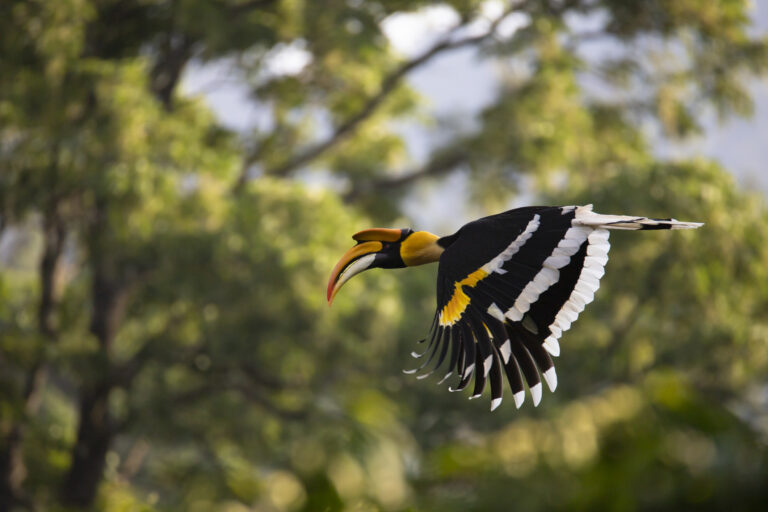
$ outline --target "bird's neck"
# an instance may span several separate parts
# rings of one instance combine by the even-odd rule
[[[438,239],[436,243],[445,250],[446,249],[455,242],[459,235],[458,231],[451,235],[445,236]]]
[[[409,236],[401,243],[400,254],[406,266],[414,266],[421,265],[438,261],[445,248],[438,243],[439,237],[431,233],[424,231],[416,231]]]

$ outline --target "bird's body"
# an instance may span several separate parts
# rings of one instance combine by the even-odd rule
[[[558,386],[552,356],[560,355],[559,339],[593,298],[608,259],[608,229],[640,230],[698,228],[701,224],[665,219],[597,214],[588,206],[518,208],[468,223],[452,235],[440,238],[424,231],[377,229],[363,231],[352,237],[359,242],[342,259],[332,273],[328,288],[329,303],[347,280],[357,273],[372,267],[396,268],[439,261],[436,311],[424,351],[413,356],[427,358],[419,367],[406,373],[422,372],[419,379],[428,376],[447,361],[447,372],[443,380],[453,375],[459,382],[451,391],[463,390],[475,376],[472,398],[480,396],[486,383],[490,383],[493,410],[501,403],[504,374],[509,382],[517,408],[522,404],[525,394],[523,381],[527,383],[535,406],[541,400],[542,376],[552,392]]]

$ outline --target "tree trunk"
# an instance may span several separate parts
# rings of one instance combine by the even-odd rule
[[[21,461],[20,436],[21,431],[20,424],[17,423],[12,426],[9,433],[3,437],[5,441],[4,446],[0,447],[0,510],[4,511],[9,510],[20,502],[20,497],[18,493],[19,480],[23,480],[24,468],[23,461]]]
[[[98,339],[99,351],[96,357],[98,372],[87,377],[81,388],[79,408],[79,422],[76,443],[72,450],[70,466],[62,483],[60,494],[63,505],[85,508],[91,507],[96,497],[103,474],[106,456],[116,431],[109,410],[109,396],[115,384],[110,360],[112,344],[122,321],[127,294],[119,263],[116,260],[113,247],[108,244],[107,206],[101,201],[96,207],[95,218],[90,230],[90,264],[93,274],[91,291],[92,313],[90,331]]]
[[[86,392],[82,395],[79,411],[80,424],[78,428],[76,444],[72,452],[72,462],[63,483],[61,491],[61,498],[64,505],[85,508],[90,507],[94,502],[103,473],[106,456],[114,434],[109,413],[108,404],[109,394],[111,390],[110,386],[106,385]]]
[[[38,360],[29,370],[25,383],[21,399],[24,405],[23,416],[9,426],[0,446],[0,511],[8,510],[13,506],[26,504],[22,485],[27,476],[27,471],[23,456],[23,445],[27,430],[29,418],[38,411],[48,371],[43,350]],[[46,213],[43,226],[43,252],[39,267],[40,285],[40,300],[38,308],[38,328],[46,342],[55,343],[58,337],[55,314],[58,296],[55,284],[58,267],[64,244],[66,234],[63,223],[57,212],[57,206],[54,202]]]

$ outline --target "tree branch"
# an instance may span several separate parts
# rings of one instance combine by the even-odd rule
[[[501,23],[516,9],[511,5],[497,18],[490,25],[487,31],[481,34],[457,39],[451,38],[458,30],[467,26],[470,20],[464,20],[451,30],[436,44],[420,55],[402,64],[391,73],[383,80],[378,93],[368,99],[361,109],[337,126],[331,135],[324,140],[300,151],[285,162],[265,171],[265,175],[285,177],[311,161],[319,157],[342,141],[354,131],[360,123],[368,119],[397,87],[408,73],[425,64],[437,56],[448,51],[479,44],[492,37]],[[257,161],[259,149],[257,148],[252,154],[247,156],[244,162],[242,171],[235,187],[235,191],[240,190],[247,180],[248,169]]]
[[[65,239],[64,225],[57,212],[53,211],[45,215],[43,230],[44,242],[43,253],[40,264],[40,281],[41,295],[38,310],[38,326],[40,331],[46,338],[54,340],[57,336],[54,314],[56,303],[55,282],[56,274]]]
[[[168,34],[162,51],[158,57],[150,73],[151,90],[168,111],[172,110],[173,104],[173,94],[188,61],[192,57],[194,42],[185,35]]]
[[[167,111],[171,111],[173,107],[173,94],[180,79],[186,65],[192,56],[195,42],[191,35],[177,31],[178,2],[174,0],[171,4],[171,15],[167,32],[164,37],[161,47],[150,73],[150,89],[162,103]]]
[[[446,174],[469,159],[469,154],[467,150],[461,147],[443,150],[432,155],[432,159],[419,169],[397,175],[374,178],[364,182],[358,182],[347,192],[343,196],[343,200],[347,203],[352,203],[358,201],[366,196],[399,189],[421,179],[428,177],[434,177]]]

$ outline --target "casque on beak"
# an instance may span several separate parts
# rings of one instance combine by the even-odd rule
[[[327,299],[330,305],[341,287],[353,276],[369,268],[373,268],[374,262],[384,247],[384,242],[391,243],[397,242],[402,238],[404,230],[396,229],[376,228],[361,231],[352,236],[359,243],[347,251],[332,270],[327,289]],[[375,266],[383,266],[379,264]]]

